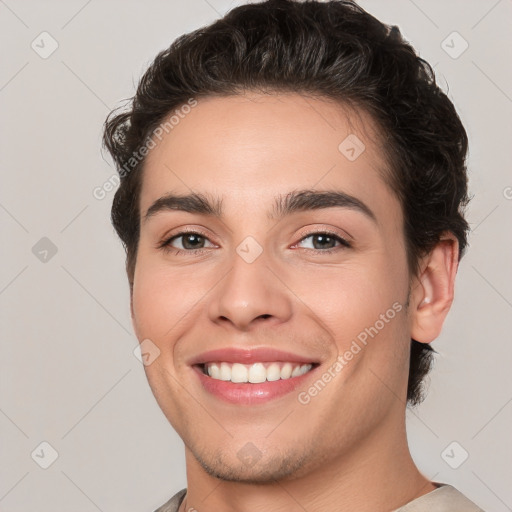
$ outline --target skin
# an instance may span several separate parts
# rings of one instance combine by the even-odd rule
[[[223,219],[176,210],[163,211],[142,222],[132,294],[132,321],[139,341],[149,339],[161,350],[158,358],[145,368],[148,381],[162,411],[185,443],[188,491],[181,510],[214,511],[391,511],[436,488],[415,466],[406,443],[405,414],[410,338],[427,344],[437,337],[452,301],[458,249],[456,239],[447,233],[435,249],[421,261],[421,274],[411,280],[407,268],[401,205],[381,177],[387,166],[379,145],[378,129],[364,112],[354,112],[332,101],[289,93],[268,95],[252,92],[239,96],[203,98],[147,155],[139,210],[143,217],[155,200],[171,191],[178,194],[201,193],[222,198]],[[308,356],[321,363],[320,374],[327,370],[365,328],[371,326],[396,302],[404,307],[306,406],[298,402],[298,391],[267,403],[251,406],[230,405],[204,391],[188,360],[205,351],[229,346],[249,348],[268,346]],[[267,216],[276,195],[307,189],[344,191],[364,202],[375,213],[376,223],[357,210],[337,207],[299,212],[275,221]],[[193,255],[184,237],[173,240],[169,253],[156,246],[185,228],[204,231],[203,253]],[[354,161],[349,161],[337,148],[349,134],[356,134],[367,149]],[[312,234],[327,229],[352,242],[350,249],[332,241],[335,251],[327,254]],[[249,235],[264,249],[261,255],[249,265],[235,249]],[[249,442],[260,458],[251,466],[236,456]]]

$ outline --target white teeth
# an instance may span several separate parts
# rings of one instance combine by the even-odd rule
[[[220,370],[218,365],[217,364],[213,364],[209,366],[208,371],[209,374],[212,378],[219,379],[220,375]]]
[[[225,362],[219,363],[208,363],[205,365],[207,374],[214,379],[236,383],[262,383],[266,381],[272,382],[282,379],[284,380],[303,375],[312,369],[312,364],[282,363],[277,362],[269,363],[255,363],[251,365],[245,365],[238,363],[233,364]]]
[[[306,365],[299,366],[294,368],[291,375],[293,377],[297,377],[305,374],[311,367],[311,365],[310,365],[304,364]]]
[[[226,363],[221,363],[220,370],[220,375],[219,379],[224,381],[228,381],[231,380],[231,367]]]
[[[292,372],[291,375],[292,377],[296,377],[300,376],[301,366],[298,366],[294,367]]]
[[[287,379],[291,377],[292,371],[293,368],[291,363],[285,363],[285,364],[281,369],[280,375],[281,379]]]
[[[252,383],[260,383],[265,382],[267,375],[266,369],[262,363],[255,363],[250,367],[249,372],[248,381]]]
[[[305,364],[301,366],[300,375],[304,375],[306,373],[310,370],[312,366],[308,364]]]
[[[272,363],[266,370],[266,379],[269,381],[276,381],[280,379],[281,377],[281,371],[279,365],[276,363]]]
[[[230,380],[235,383],[244,383],[248,381],[248,369],[243,365],[238,363],[234,363],[231,369],[231,378]]]

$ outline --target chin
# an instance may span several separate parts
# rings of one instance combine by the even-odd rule
[[[305,471],[305,462],[308,458],[305,454],[291,453],[287,454],[265,455],[258,453],[256,447],[253,454],[250,449],[239,451],[240,457],[226,451],[217,451],[210,454],[199,454],[193,451],[193,455],[206,473],[213,477],[223,481],[251,484],[263,484],[274,483],[279,480],[292,479],[299,477]],[[249,442],[246,446],[251,446]]]

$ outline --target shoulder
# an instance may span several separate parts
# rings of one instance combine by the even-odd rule
[[[438,488],[433,491],[414,500],[393,512],[485,512],[454,487],[448,484],[437,483]],[[178,512],[179,507],[186,493],[186,488],[176,494],[168,501],[153,512]]]
[[[438,483],[438,488],[412,501],[394,512],[484,512],[480,507],[470,500],[462,493],[454,487],[448,484]]]
[[[183,489],[173,496],[172,498],[157,509],[153,512],[178,512],[178,510],[186,493],[186,489]]]

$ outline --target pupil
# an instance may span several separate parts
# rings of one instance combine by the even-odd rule
[[[322,242],[328,242],[333,240],[331,236],[327,235],[316,235],[316,239],[320,241],[320,248],[324,247],[325,249],[325,245],[322,245]]]
[[[185,241],[183,245],[184,245],[187,249],[187,245],[191,245],[189,243],[191,239],[196,241],[194,242],[200,242],[199,238],[200,239],[203,237],[194,234],[190,234],[185,237]],[[197,248],[197,243],[195,246],[193,241],[192,240],[192,247],[188,247],[193,249]]]

